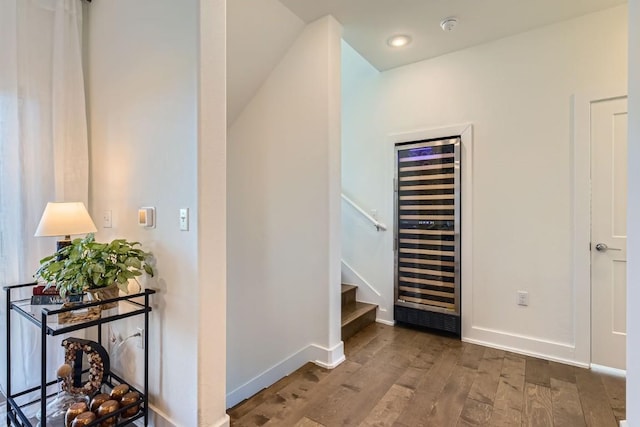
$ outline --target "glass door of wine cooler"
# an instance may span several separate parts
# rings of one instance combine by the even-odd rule
[[[396,159],[395,204],[396,210],[395,233],[396,250],[395,255],[395,288],[396,306],[442,313],[454,316],[460,316],[460,137],[445,139],[396,144]]]

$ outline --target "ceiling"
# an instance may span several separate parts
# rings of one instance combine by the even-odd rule
[[[286,7],[303,21],[308,23],[328,14],[333,15],[344,27],[343,39],[380,71],[430,58],[557,22],[626,3],[626,0],[279,0]],[[393,34],[409,34],[414,40],[409,46],[393,49],[386,44],[387,39]],[[459,19],[458,25],[452,32],[444,32],[439,25],[443,19],[453,16]]]
[[[242,110],[254,95],[264,80],[283,57],[286,52],[305,27],[305,23],[277,0],[229,0],[227,4],[227,111],[228,123],[233,123]]]
[[[308,23],[328,14],[332,15],[342,23],[344,40],[381,71],[430,58],[589,13],[626,3],[626,0],[233,0],[227,2],[227,123],[232,124]],[[414,41],[405,48],[391,49],[386,42],[389,36],[399,33],[410,34]],[[442,18],[456,16],[460,22],[454,31],[446,33],[441,30],[439,24]]]

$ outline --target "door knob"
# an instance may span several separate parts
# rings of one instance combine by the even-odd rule
[[[615,250],[619,251],[622,249],[616,248],[612,248],[608,247],[605,243],[598,243],[595,245],[595,249],[600,252],[605,252],[608,250]]]

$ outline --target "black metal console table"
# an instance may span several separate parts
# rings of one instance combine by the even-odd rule
[[[47,387],[56,384],[56,381],[47,382],[47,335],[55,336],[96,326],[98,342],[102,344],[102,329],[100,325],[118,320],[135,316],[144,315],[144,377],[143,392],[130,385],[131,390],[139,393],[141,399],[138,403],[140,410],[136,415],[116,425],[121,426],[130,424],[137,419],[144,418],[144,425],[148,426],[148,383],[149,379],[148,366],[148,342],[149,314],[152,310],[150,303],[150,295],[155,294],[156,290],[146,289],[141,292],[98,302],[83,303],[70,308],[63,308],[59,305],[31,305],[30,299],[12,299],[12,292],[22,288],[33,287],[36,283],[18,285],[2,287],[6,293],[6,323],[7,391],[7,426],[26,427],[34,426],[24,413],[24,408],[34,405],[40,405],[41,419],[46,420],[46,410],[47,400],[55,397],[55,393],[47,395]],[[11,312],[17,313],[28,320],[41,330],[41,385],[24,390],[13,391],[11,381]],[[93,320],[75,323],[57,324],[57,314],[94,307],[109,302],[121,302],[127,309],[119,310],[118,314],[107,314],[104,310],[100,318]],[[122,378],[111,372],[104,382],[106,386],[112,388],[118,384],[127,383]],[[17,399],[38,391],[41,396],[34,400],[18,403]],[[91,422],[90,426],[97,426],[115,414],[111,414]],[[124,407],[115,413],[116,416],[128,408]]]

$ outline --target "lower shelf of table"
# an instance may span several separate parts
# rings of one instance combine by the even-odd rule
[[[36,415],[40,409],[40,398],[21,403],[17,403],[16,399],[20,399],[26,396],[23,391],[7,397],[7,426],[22,427],[45,427],[40,421]],[[131,387],[131,391],[137,391],[140,395],[140,400],[136,403],[139,407],[138,413],[132,417],[124,418],[119,417],[122,412],[126,411],[127,407],[121,409],[114,413],[118,418],[118,420],[114,427],[133,425],[136,420],[143,419],[147,411],[147,399],[145,395],[133,387]],[[114,415],[99,418],[87,426],[100,426],[102,422]],[[103,384],[102,389],[103,392],[108,392],[114,385],[113,380]],[[49,423],[46,427],[64,427],[64,419],[59,422]],[[29,393],[38,394],[42,393],[40,387],[30,389]],[[55,399],[56,393],[47,396],[47,403]],[[124,382],[120,379],[114,376],[118,385]]]
[[[14,411],[12,407],[8,407],[7,412],[8,426],[23,427],[44,427],[37,418],[28,418],[23,420],[24,415],[20,415],[19,411]],[[125,420],[119,420],[113,427],[119,427],[133,425],[135,421],[144,417],[144,414],[141,412],[136,415]],[[64,419],[59,422],[47,424],[47,427],[64,427]],[[88,427],[99,426],[104,419],[100,418],[88,425]]]

